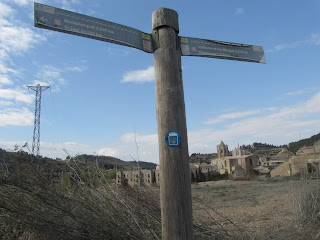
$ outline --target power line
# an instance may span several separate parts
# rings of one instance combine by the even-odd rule
[[[31,86],[27,85],[28,89],[31,89],[35,91],[36,92],[35,107],[34,127],[33,135],[32,152],[32,153],[38,160],[40,148],[40,122],[41,102],[41,93],[47,89],[51,87],[49,86],[40,86],[40,84],[39,84],[35,86]]]

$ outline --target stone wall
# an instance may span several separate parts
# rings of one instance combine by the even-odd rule
[[[315,151],[318,155],[320,152],[320,139],[319,141],[315,142],[314,146],[315,150]]]
[[[320,156],[318,155],[310,154],[308,155],[299,155],[291,157],[289,160],[285,162],[281,165],[275,168],[270,172],[271,176],[271,177],[282,176],[291,176],[300,175],[304,176],[311,175],[319,175],[319,161]]]
[[[153,170],[139,170],[141,171],[135,170],[137,171],[121,171],[117,172],[116,177],[116,183],[119,184],[124,185],[122,184],[127,184],[133,187],[133,186],[146,185],[151,185],[151,184],[156,182],[155,175],[155,171]]]

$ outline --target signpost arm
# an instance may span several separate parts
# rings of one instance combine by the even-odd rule
[[[193,226],[190,171],[188,147],[184,99],[181,63],[181,55],[180,44],[178,40],[179,25],[178,24],[178,15],[174,10],[163,8],[153,11],[152,18],[153,38],[155,39],[157,48],[154,52],[155,82],[159,148],[160,172],[160,195],[161,209],[162,231],[162,239],[167,240],[193,240]],[[175,147],[168,146],[165,141],[166,133],[172,130],[180,132],[181,136],[181,144]]]

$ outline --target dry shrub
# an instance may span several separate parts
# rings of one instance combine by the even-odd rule
[[[210,240],[231,240],[254,239],[248,233],[245,229],[240,228],[236,223],[215,209],[199,200],[195,200],[193,204],[194,223],[195,239]]]
[[[157,195],[147,188],[132,189],[116,186],[104,178],[104,174],[95,166],[83,162],[71,161],[68,166],[73,170],[63,176],[63,182],[48,177],[48,173],[38,170],[27,164],[13,172],[0,176],[0,203],[1,215],[0,236],[4,239],[111,239],[155,239],[160,238],[161,227],[160,220],[160,211]]]
[[[29,163],[18,163],[15,167],[0,169],[0,239],[24,239],[28,240],[49,239],[110,239],[114,240],[123,239],[161,239],[161,217],[159,195],[158,188],[146,187],[135,188],[119,186],[107,179],[104,172],[93,164],[89,164],[84,161],[71,159],[68,163],[68,172],[64,169],[58,174],[49,170],[38,168]],[[211,207],[199,202],[194,202],[193,206],[195,239],[207,240],[216,239],[222,240],[239,239],[316,239],[320,236],[319,211],[319,187],[316,182],[309,181],[300,183],[293,187],[297,216],[298,228],[294,225],[283,228],[264,236],[252,237],[232,221]]]
[[[306,229],[309,231],[315,231],[318,229],[320,235],[320,190],[319,181],[310,179],[301,179],[301,181],[297,181],[292,184],[293,194],[293,203],[297,225],[298,229]]]
[[[119,186],[107,179],[104,172],[93,164],[89,164],[84,161],[71,159],[68,163],[69,171],[57,174],[36,167],[29,163],[20,164],[14,169],[0,173],[0,239],[63,239],[110,239],[114,240],[123,239],[161,239],[161,216],[159,194],[158,189],[145,187],[135,188]],[[208,222],[204,221],[203,214],[197,214],[203,210],[201,207],[195,212],[194,225],[195,239],[230,239],[231,233],[227,233],[219,223],[207,212]]]

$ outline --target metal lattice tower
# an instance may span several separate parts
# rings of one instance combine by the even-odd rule
[[[51,87],[49,86],[40,86],[40,84],[39,84],[35,86],[28,86],[27,84],[28,89],[31,89],[35,91],[36,93],[35,105],[34,124],[33,138],[32,149],[32,154],[37,158],[39,157],[40,145],[40,122],[41,102],[41,93],[47,89]]]

